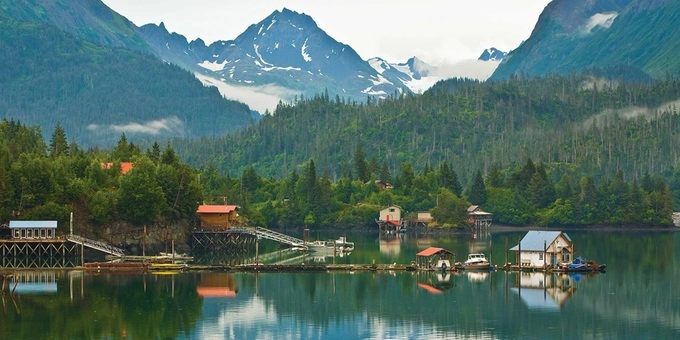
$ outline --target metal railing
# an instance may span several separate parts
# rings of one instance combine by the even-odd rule
[[[250,232],[251,234],[268,239],[282,243],[291,245],[295,247],[305,247],[305,242],[301,239],[296,238],[288,235],[267,229],[259,227],[255,227],[253,231]]]
[[[80,244],[84,246],[104,252],[114,256],[121,256],[125,255],[123,250],[119,248],[115,247],[99,241],[88,239],[84,237],[73,234],[66,236],[67,240],[74,243]]]

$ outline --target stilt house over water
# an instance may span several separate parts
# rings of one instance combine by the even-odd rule
[[[516,253],[516,263],[523,268],[543,268],[556,265],[560,263],[568,263],[573,260],[574,246],[571,240],[567,234],[560,231],[529,231],[521,240],[519,244],[509,249]]]

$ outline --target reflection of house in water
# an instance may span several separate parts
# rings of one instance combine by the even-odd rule
[[[401,241],[402,239],[399,235],[394,237],[379,237],[379,249],[380,253],[385,255],[392,256],[396,256],[400,254],[401,246]]]
[[[207,297],[215,298],[224,297],[235,297],[237,294],[236,281],[230,273],[201,273],[199,282],[196,289],[199,296],[206,298]]]
[[[52,294],[57,293],[57,280],[55,271],[23,271],[14,274],[7,288],[17,294]]]
[[[527,305],[530,309],[547,310],[559,310],[574,293],[576,289],[575,285],[580,277],[580,274],[575,275],[548,273],[536,272],[519,272],[516,281],[514,290]]]
[[[454,274],[450,272],[444,272],[440,271],[435,273],[422,271],[418,273],[418,281],[417,285],[428,292],[434,294],[441,294],[445,291],[455,286]]]

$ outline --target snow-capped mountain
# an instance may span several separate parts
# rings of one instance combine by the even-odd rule
[[[487,49],[482,53],[478,59],[478,60],[485,61],[501,61],[507,54],[507,52],[504,52],[497,49],[493,47]]]
[[[389,79],[398,79],[414,93],[423,92],[437,82],[443,78],[437,75],[437,67],[431,65],[415,57],[410,58],[406,63],[391,63],[379,57],[375,57],[368,60],[368,63],[380,74]]]
[[[234,40],[216,41],[207,47],[200,39],[187,44],[183,36],[167,33],[164,26],[146,25],[140,28],[148,42],[164,60],[178,64],[201,74],[205,82],[215,85],[217,80],[231,86],[246,87],[258,92],[274,94],[290,101],[295,95],[313,96],[327,91],[331,95],[364,101],[367,96],[385,97],[411,91],[404,81],[413,77],[398,73],[381,73],[364,60],[349,46],[336,41],[319,28],[311,17],[284,8],[282,11],[276,11],[260,22],[250,26]]]

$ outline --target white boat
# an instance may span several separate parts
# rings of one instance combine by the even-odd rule
[[[335,244],[336,248],[340,249],[343,251],[350,251],[354,250],[354,242],[348,242],[345,237],[339,237],[336,241],[335,239]]]
[[[490,270],[490,264],[484,254],[480,253],[474,253],[468,255],[468,259],[463,263],[463,269],[468,270]]]
[[[354,243],[346,241],[346,237],[341,237],[336,240],[323,241],[319,240],[310,242],[306,244],[308,249],[313,252],[340,253],[344,253],[351,252],[354,248]]]

